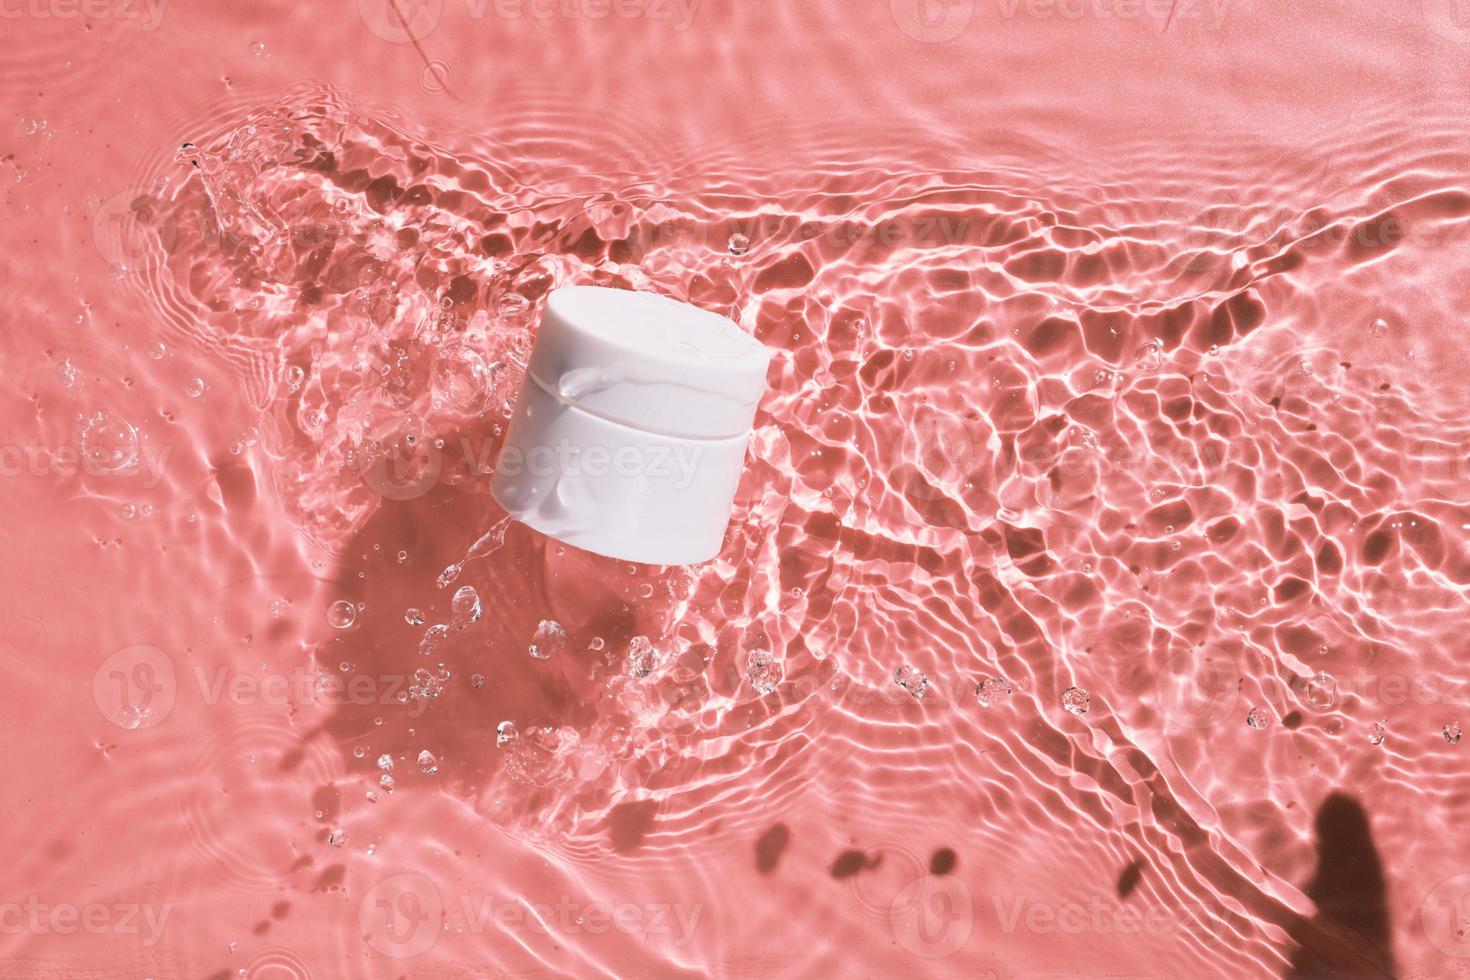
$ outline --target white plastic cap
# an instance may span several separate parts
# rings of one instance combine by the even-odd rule
[[[752,421],[763,390],[771,352],[727,318],[656,294],[589,286],[558,288],[549,296],[520,395],[491,485],[492,495],[511,515],[539,531],[573,546],[614,558],[652,564],[691,564],[718,555],[741,473]]]

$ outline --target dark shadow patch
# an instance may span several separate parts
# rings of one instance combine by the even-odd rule
[[[839,880],[851,877],[866,869],[876,867],[882,858],[875,858],[870,861],[862,850],[849,850],[841,853],[831,866],[830,873],[833,878]]]
[[[1317,869],[1304,891],[1319,909],[1315,916],[1292,931],[1296,945],[1286,977],[1290,980],[1320,980],[1394,976],[1385,877],[1366,812],[1356,800],[1337,791],[1326,798],[1316,815]]]
[[[790,840],[790,831],[784,823],[777,823],[760,836],[756,843],[756,867],[761,874],[769,874],[775,870]]]
[[[341,890],[345,879],[346,869],[344,864],[335,864],[324,869],[313,888],[313,892],[328,892]]]
[[[1147,862],[1140,858],[1135,860],[1123,869],[1116,882],[1116,891],[1120,899],[1126,899],[1137,887],[1141,881],[1142,872]]]
[[[1282,720],[1283,727],[1289,730],[1294,730],[1300,727],[1303,721],[1303,716],[1301,712],[1297,710],[1293,710],[1285,715]]]
[[[957,856],[954,850],[946,847],[935,850],[930,859],[929,870],[931,874],[939,876],[950,874],[955,868],[957,864]]]
[[[636,849],[653,825],[658,802],[650,799],[620,804],[612,809],[609,816],[609,835],[614,849],[622,854]]]

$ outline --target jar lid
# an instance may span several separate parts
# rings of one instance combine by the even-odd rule
[[[592,286],[568,286],[553,291],[548,298],[528,368],[529,378],[557,399],[605,419],[651,433],[687,438],[720,439],[748,433],[763,390],[771,352],[727,317],[653,293]]]

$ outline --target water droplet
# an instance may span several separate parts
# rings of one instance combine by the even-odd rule
[[[438,765],[436,757],[428,750],[424,749],[418,754],[417,761],[420,771],[427,775],[432,775],[438,773]]]
[[[739,233],[735,233],[730,236],[727,243],[729,253],[736,256],[744,255],[749,249],[751,245],[751,241],[746,235]]]
[[[379,784],[387,793],[393,793],[396,784],[394,779],[389,773],[383,773],[380,777]]]
[[[1076,687],[1070,687],[1062,694],[1062,705],[1070,713],[1080,716],[1086,714],[1090,708],[1090,695],[1086,690]]]
[[[1336,702],[1337,690],[1335,679],[1325,671],[1319,671],[1316,675],[1299,681],[1301,699],[1309,706],[1318,710],[1329,710]]]
[[[1139,347],[1135,354],[1134,361],[1136,369],[1145,372],[1157,372],[1163,364],[1162,346],[1156,342],[1149,342]]]
[[[436,582],[437,588],[445,588],[456,580],[462,570],[462,565],[455,563],[446,567],[437,578]]]
[[[120,514],[123,519],[131,520],[136,514],[136,506],[130,503],[126,503],[120,506]]]
[[[497,727],[497,747],[503,747],[518,738],[518,733],[516,727],[513,722],[506,720],[499,723]]]
[[[1443,725],[1443,735],[1448,744],[1457,744],[1461,740],[1462,734],[1461,727],[1458,722],[1449,722]]]
[[[422,637],[419,649],[420,654],[426,656],[432,654],[442,640],[449,633],[449,626],[442,624],[436,624],[428,628]]]
[[[423,625],[425,621],[425,616],[421,609],[411,607],[405,611],[405,620],[407,624],[415,626]]]
[[[757,649],[751,651],[746,660],[746,675],[752,686],[760,695],[767,695],[774,691],[782,679],[783,673],[781,664],[766,649]]]
[[[1389,329],[1389,325],[1386,320],[1380,317],[1373,320],[1369,329],[1370,337],[1374,339],[1383,339],[1388,335]]]
[[[472,687],[477,689],[482,688],[485,682],[485,678],[483,674],[476,673],[471,676],[471,683]]]
[[[1382,744],[1386,738],[1387,731],[1385,725],[1381,722],[1374,722],[1369,729],[1369,740],[1371,744],[1376,746]]]
[[[161,360],[166,356],[167,350],[165,345],[161,342],[154,342],[148,346],[148,356],[154,360]]]
[[[455,593],[451,602],[452,624],[459,628],[463,628],[479,620],[482,614],[482,605],[477,592],[473,586],[466,585],[459,588]]]
[[[1263,731],[1270,727],[1272,720],[1269,710],[1262,707],[1253,707],[1248,714],[1246,719],[1248,727],[1257,731]]]
[[[356,618],[356,607],[348,600],[337,600],[330,605],[327,612],[327,619],[329,624],[338,629],[346,629],[352,626]]]
[[[530,644],[529,652],[532,657],[543,660],[547,659],[556,651],[561,649],[566,640],[567,632],[563,626],[557,622],[550,620],[541,620],[538,625]]]
[[[266,51],[266,46],[264,42],[260,40],[256,40],[251,43],[250,48],[251,53],[258,57],[264,56]]]
[[[640,679],[648,677],[657,667],[658,659],[658,652],[646,636],[639,635],[634,637],[629,641],[628,656],[628,672],[633,676]]]
[[[997,677],[984,680],[977,685],[975,693],[980,706],[987,707],[994,705],[1012,693],[1012,688],[1007,680]]]
[[[926,675],[909,665],[903,665],[896,669],[894,675],[895,682],[917,699],[924,696],[928,688],[929,680]]]
[[[188,397],[197,398],[203,395],[206,389],[206,385],[204,381],[197,377],[189,379],[185,384],[184,392]]]
[[[346,830],[342,828],[334,828],[328,835],[327,842],[331,847],[338,848],[342,847],[348,842],[348,834]]]

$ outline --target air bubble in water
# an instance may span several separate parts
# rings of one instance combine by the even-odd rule
[[[420,771],[427,775],[432,775],[438,773],[438,765],[436,757],[428,750],[424,749],[418,754],[417,761]]]
[[[393,757],[385,752],[378,757],[378,768],[386,772],[393,772]]]
[[[117,472],[133,465],[138,460],[138,438],[136,428],[126,420],[103,413],[96,413],[88,418],[83,425],[80,444],[81,452],[85,462],[90,470],[105,473]]]
[[[632,638],[629,643],[628,654],[628,672],[633,676],[640,679],[648,677],[657,666],[658,655],[657,651],[651,642],[646,636],[639,635]]]
[[[1062,705],[1070,713],[1080,716],[1086,714],[1090,708],[1090,695],[1086,690],[1076,687],[1069,687],[1062,695]]]
[[[1246,719],[1248,727],[1257,731],[1262,731],[1270,727],[1272,719],[1268,709],[1261,707],[1254,707],[1249,712]]]
[[[1380,317],[1374,319],[1370,325],[1369,331],[1370,335],[1373,339],[1384,339],[1388,334],[1389,330],[1389,326],[1386,320]]]
[[[349,600],[337,600],[330,605],[327,611],[327,619],[330,625],[338,629],[345,629],[351,627],[355,621],[356,615],[356,608]]]
[[[985,707],[992,706],[1011,694],[1012,690],[1009,682],[1002,678],[997,677],[984,680],[977,685],[975,693],[980,706]]]
[[[1369,740],[1371,744],[1376,746],[1382,744],[1386,738],[1387,731],[1385,725],[1381,722],[1374,722],[1369,729]]]
[[[903,665],[895,670],[894,677],[896,683],[916,698],[922,698],[927,690],[929,681],[926,675],[909,665]]]
[[[1443,735],[1446,741],[1450,744],[1457,744],[1461,740],[1462,734],[1461,726],[1456,722],[1448,722],[1442,727]]]
[[[456,591],[451,602],[452,621],[455,626],[463,628],[479,620],[482,614],[482,605],[477,592],[472,585],[464,585]]]
[[[445,588],[456,580],[463,569],[459,563],[449,565],[441,572],[436,581],[437,588]]]
[[[476,673],[471,675],[471,683],[472,687],[477,689],[482,688],[485,682],[485,678],[483,674]]]
[[[197,398],[203,395],[206,389],[206,384],[201,378],[195,377],[189,379],[185,384],[183,391],[188,397]]]
[[[266,51],[266,46],[264,42],[260,40],[256,40],[251,43],[250,48],[251,53],[258,57],[264,56]]]
[[[327,842],[332,847],[339,848],[345,845],[348,839],[348,834],[346,830],[342,828],[334,828],[328,835]]]
[[[410,625],[417,626],[423,625],[426,620],[423,611],[417,608],[411,607],[405,611],[405,622]]]
[[[766,695],[774,691],[782,679],[783,673],[781,665],[768,650],[756,649],[749,654],[746,663],[746,675],[752,686],[759,694]]]
[[[154,360],[161,360],[165,357],[167,352],[166,347],[162,342],[154,342],[148,346],[148,356]]]
[[[729,254],[737,256],[744,255],[750,248],[751,242],[747,235],[736,233],[730,236],[727,243]]]

